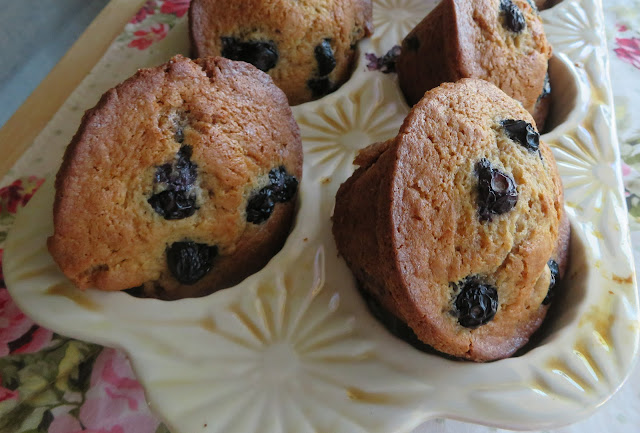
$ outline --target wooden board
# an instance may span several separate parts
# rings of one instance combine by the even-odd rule
[[[71,93],[91,70],[103,55],[116,37],[121,33],[124,26],[143,4],[145,0],[111,0],[54,68],[0,130],[0,178],[3,178],[11,167],[28,148]]]

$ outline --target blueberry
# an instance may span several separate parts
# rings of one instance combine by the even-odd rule
[[[315,57],[318,65],[318,75],[322,77],[330,74],[335,68],[337,63],[336,62],[332,48],[330,44],[330,39],[324,39],[321,44],[317,45],[314,50]]]
[[[230,59],[248,62],[264,72],[268,71],[276,66],[279,56],[276,44],[272,41],[256,41],[258,40],[243,41],[233,37],[222,37],[222,56]]]
[[[177,189],[185,189],[189,186],[195,183],[197,176],[197,165],[191,162],[192,150],[191,146],[185,145],[180,148],[174,161],[162,165],[157,168],[155,178],[155,182],[173,185]]]
[[[251,195],[248,201],[246,211],[246,219],[248,223],[258,224],[262,223],[270,217],[274,210],[276,201],[273,196],[273,192],[270,186],[266,186]]]
[[[308,80],[307,85],[312,91],[312,97],[317,98],[323,96],[331,92],[332,88],[332,84],[328,77],[323,77],[319,78],[315,78]]]
[[[276,203],[280,203],[289,201],[295,196],[298,186],[298,180],[293,176],[288,174],[284,166],[271,169],[268,175],[269,179],[269,184],[251,195],[248,201],[246,212],[246,218],[249,223],[259,224],[267,220],[273,212]]]
[[[479,204],[479,213],[481,221],[492,221],[493,216],[503,214],[511,210],[517,204],[518,194],[515,182],[510,175],[503,173],[496,169],[492,168],[489,160],[482,158],[476,165],[475,170],[479,180],[478,184]]]
[[[502,127],[503,127],[510,139],[516,142],[532,152],[537,152],[539,149],[539,134],[531,124],[523,120],[507,119],[501,122]]]
[[[168,267],[171,273],[180,283],[189,285],[194,284],[205,276],[211,269],[213,259],[218,255],[218,250],[216,246],[211,246],[190,241],[173,243],[166,251]]]
[[[184,141],[184,131],[182,127],[177,127],[174,136],[174,140],[178,143],[182,144]]]
[[[401,52],[401,47],[395,44],[388,52],[382,56],[378,58],[375,54],[369,52],[366,56],[370,63],[367,66],[369,70],[377,70],[385,74],[392,73],[396,71],[396,63],[397,59]]]
[[[551,86],[550,81],[549,72],[547,71],[544,82],[542,91],[538,98],[538,100],[540,100],[550,95],[551,91]]]
[[[559,273],[559,267],[557,262],[552,259],[550,259],[547,264],[550,270],[550,280],[548,292],[542,303],[544,305],[550,304],[555,294],[554,290],[553,290],[556,284]]]
[[[148,200],[153,210],[167,220],[174,220],[183,219],[192,216],[198,208],[196,204],[196,192],[194,187],[197,177],[197,165],[189,160],[192,154],[192,148],[186,145],[181,147],[174,161],[157,167],[154,180],[154,190],[161,190],[152,195]]]
[[[408,49],[412,51],[416,51],[418,50],[420,46],[420,42],[417,36],[413,35],[408,37],[404,39],[404,44],[407,48]]]
[[[458,323],[464,327],[473,329],[485,324],[493,319],[498,309],[498,293],[496,288],[490,285],[480,283],[476,277],[470,277],[457,284],[453,283],[450,285],[455,289],[459,289],[460,291],[456,298],[454,305],[455,309],[452,313],[458,318]]]
[[[286,202],[292,199],[296,195],[298,184],[298,180],[293,176],[287,173],[284,166],[272,169],[269,173],[270,185],[273,195],[274,200],[277,202]]]
[[[193,215],[197,209],[195,197],[187,196],[185,192],[181,191],[171,191],[167,190],[160,193],[153,195],[148,201],[154,210],[160,215],[167,220],[177,220],[187,218]]]
[[[173,124],[174,134],[174,141],[180,144],[184,143],[185,138],[184,129],[186,127],[189,125],[189,119],[188,117],[189,111],[185,111],[179,110],[180,111],[175,111],[170,114],[169,117]]]
[[[523,31],[526,26],[526,22],[523,14],[516,4],[515,4],[510,0],[501,0],[500,9],[501,7],[501,12],[505,14],[505,23],[507,28],[511,31],[515,33],[519,33]]]

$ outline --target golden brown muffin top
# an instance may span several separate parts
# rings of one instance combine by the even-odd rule
[[[48,242],[49,250],[66,275],[80,288],[96,287],[106,290],[127,289],[158,278],[165,267],[164,255],[167,245],[184,239],[216,246],[220,255],[232,254],[239,239],[250,228],[245,215],[247,196],[264,182],[272,168],[282,166],[299,178],[302,168],[302,156],[299,132],[284,94],[273,83],[269,76],[250,65],[221,58],[206,58],[194,61],[177,55],[164,65],[139,71],[132,77],[105,93],[97,105],[86,113],[79,129],[67,149],[56,179],[56,197],[54,209],[55,232]],[[196,212],[190,216],[173,220],[164,219],[149,203],[150,196],[158,192],[154,180],[160,167],[178,160],[184,146],[189,146],[189,160],[196,165],[197,176],[194,186]]]
[[[262,0],[193,0],[189,9],[190,34],[195,56],[218,55],[233,58],[234,50],[239,59],[251,58],[272,76],[275,83],[285,92],[291,105],[296,105],[321,96],[346,80],[351,72],[356,42],[372,33],[372,6],[370,0],[301,0],[297,1],[281,0],[266,1]],[[254,45],[240,46],[243,41]],[[328,50],[327,56],[322,55]]]

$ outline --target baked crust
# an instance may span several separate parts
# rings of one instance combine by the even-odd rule
[[[291,105],[298,105],[323,95],[313,93],[309,85],[309,80],[320,79],[315,52],[317,46],[325,40],[330,41],[336,67],[326,76],[328,85],[327,91],[334,90],[347,80],[351,73],[356,53],[356,42],[373,33],[371,0],[317,0],[311,1],[267,0],[192,0],[189,12],[189,29],[193,52],[196,57],[223,55],[222,37],[232,37],[244,41],[272,41],[278,49],[278,60],[274,67],[267,71],[274,81],[286,94]]]
[[[271,217],[262,224],[247,223],[246,215],[248,196],[267,182],[269,170],[282,166],[300,181],[302,172],[302,151],[299,131],[285,96],[268,75],[245,63],[210,57],[194,61],[177,55],[165,65],[139,71],[132,77],[105,93],[96,106],[85,113],[79,129],[67,148],[57,177],[54,210],[54,233],[47,242],[51,254],[67,277],[80,288],[94,287],[103,290],[121,290],[145,285],[145,294],[168,299],[201,296],[235,284],[265,265],[284,243],[295,215],[296,200],[277,204]],[[192,216],[173,220],[164,219],[149,203],[158,167],[172,162],[185,144],[192,149],[191,161],[197,166],[197,209]],[[194,284],[180,284],[167,269],[166,251],[174,242],[190,241],[217,247],[217,255],[208,274]],[[177,123],[180,127],[181,140],[176,139]]]
[[[542,23],[538,13],[527,0],[512,0],[524,16],[526,26],[522,32],[517,34],[507,29],[503,24],[505,18],[500,6],[501,0],[444,0],[413,29],[402,42],[402,50],[396,64],[400,86],[409,104],[413,105],[419,101],[426,91],[446,82],[455,82],[462,78],[474,78],[483,79],[496,85],[508,95],[517,100],[533,115],[536,103],[542,92],[552,50],[546,39]]]
[[[448,83],[430,91],[410,112],[395,138],[362,152],[356,161],[360,166],[338,191],[333,219],[333,231],[338,249],[364,290],[388,311],[409,325],[420,340],[447,354],[477,361],[505,358],[524,345],[543,320],[549,306],[542,303],[547,294],[551,274],[547,262],[553,258],[564,273],[569,231],[563,206],[562,186],[551,150],[541,141],[539,153],[528,150],[508,137],[500,123],[506,119],[516,119],[532,123],[533,119],[523,107],[489,82],[463,78],[457,83]],[[517,184],[518,200],[513,209],[488,221],[480,218],[475,167],[480,158],[488,159],[493,166],[511,175]],[[453,287],[469,277],[478,277],[497,288],[499,305],[493,320],[474,329],[462,327],[453,313],[456,293]]]

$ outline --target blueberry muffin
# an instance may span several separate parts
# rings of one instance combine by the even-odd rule
[[[539,138],[531,116],[519,103],[488,82],[475,79],[463,79],[456,83],[447,83],[428,92],[412,109],[395,138],[366,148],[356,157],[357,171],[338,189],[333,220],[333,233],[338,249],[355,276],[361,288],[387,311],[407,324],[421,341],[444,353],[476,361],[485,361],[508,357],[525,344],[544,318],[553,296],[555,283],[564,270],[568,248],[569,228],[564,212],[562,186],[551,151]]]
[[[527,0],[444,0],[409,33],[402,43],[402,50],[396,64],[401,89],[410,105],[417,103],[426,91],[446,82],[454,82],[462,78],[475,78],[487,80],[500,88],[508,95],[522,103],[526,110],[533,115],[536,111],[536,104],[548,89],[545,85],[549,60],[552,50],[546,39],[542,23],[535,6]]]
[[[287,96],[290,104],[295,105],[323,96],[333,91],[349,78],[352,69],[358,41],[372,33],[372,9],[371,0],[314,0],[300,1],[278,0],[236,0],[232,1],[212,0],[192,0],[189,12],[190,37],[195,56],[220,55],[231,59],[245,61],[268,73]]]
[[[57,177],[54,210],[54,233],[48,240],[49,251],[67,277],[80,288],[92,287],[109,291],[135,288],[144,295],[167,299],[202,296],[237,283],[262,267],[282,246],[289,232],[295,212],[297,189],[302,169],[302,154],[299,130],[283,92],[275,86],[269,76],[247,63],[212,57],[194,61],[178,56],[160,67],[141,70],[131,78],[105,93],[96,106],[85,114],[79,129],[67,149]]]

